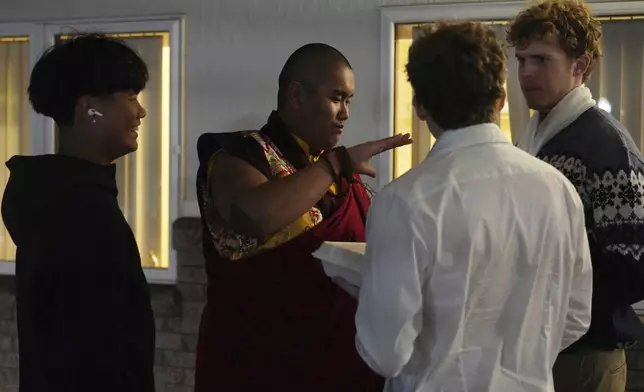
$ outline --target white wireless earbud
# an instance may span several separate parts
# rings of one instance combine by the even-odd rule
[[[102,117],[103,115],[103,114],[92,108],[90,108],[87,113],[91,116],[97,116]]]

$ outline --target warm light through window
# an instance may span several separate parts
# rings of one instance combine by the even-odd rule
[[[26,93],[28,84],[30,70],[29,61],[29,39],[25,37],[0,37],[0,109],[0,160],[0,203],[10,173],[4,164],[11,156],[29,154],[30,150],[31,137],[29,115],[29,101]],[[15,257],[15,246],[6,229],[0,220],[0,261],[13,261]]]
[[[395,96],[394,100],[395,104],[395,127],[394,125],[395,134],[403,134],[408,133],[413,135],[413,91],[410,84],[407,79],[405,68],[408,57],[408,52],[413,40],[411,37],[396,40],[395,51]],[[412,151],[413,145],[407,145],[394,150],[394,177],[398,177],[408,171],[412,166]]]

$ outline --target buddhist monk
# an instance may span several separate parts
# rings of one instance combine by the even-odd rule
[[[206,133],[198,141],[199,166],[197,188],[204,228],[204,248],[209,286],[207,303],[203,312],[197,353],[196,392],[226,391],[335,392],[382,391],[383,380],[363,363],[355,349],[355,300],[327,277],[320,262],[311,255],[324,241],[365,241],[365,217],[371,200],[360,175],[375,176],[375,170],[368,162],[372,156],[411,142],[409,135],[399,135],[346,148],[338,145],[348,119],[350,102],[354,94],[354,74],[348,61],[337,49],[317,43],[303,46],[290,55],[280,75],[277,107],[261,130],[227,133]]]

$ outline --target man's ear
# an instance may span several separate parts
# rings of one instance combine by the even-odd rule
[[[290,106],[296,109],[300,108],[304,104],[306,100],[307,96],[306,92],[301,83],[297,82],[291,82],[288,89],[288,101]]]
[[[576,59],[574,63],[573,75],[576,76],[583,77],[583,76],[587,71],[590,65],[590,58],[589,54],[585,53]]]
[[[498,100],[497,105],[497,109],[500,113],[505,105],[506,99],[506,94],[505,90],[504,90],[501,97]]]
[[[414,95],[413,98],[412,103],[419,119],[426,122],[429,116],[428,113],[424,107],[418,102],[416,95]]]
[[[100,104],[99,99],[96,98],[89,95],[85,95],[80,97],[77,101],[75,108],[77,118],[82,118],[82,122],[96,122],[96,112],[101,113]]]

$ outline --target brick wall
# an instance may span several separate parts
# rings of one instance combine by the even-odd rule
[[[644,392],[644,342],[628,350],[627,354],[628,372],[628,381],[627,392]]]
[[[175,222],[173,244],[178,253],[178,284],[173,286],[151,285],[152,301],[156,319],[157,339],[155,374],[157,387],[157,392],[193,392],[195,352],[200,315],[205,299],[205,279],[203,259],[200,250],[201,232],[200,220],[192,218],[184,218]],[[17,392],[18,364],[17,351],[17,333],[15,321],[14,277],[0,276],[0,392]],[[627,391],[632,392],[644,392],[644,343],[628,351],[629,378]]]
[[[206,295],[204,261],[201,252],[201,220],[194,218],[184,218],[175,222],[173,244],[178,256],[178,282],[176,286],[158,286],[154,284],[151,288],[152,304],[156,320],[157,336],[156,343],[155,376],[157,387],[156,392],[192,392],[194,388],[194,374],[195,354],[200,318]]]
[[[13,277],[7,276],[0,276],[0,392],[17,392],[18,374],[17,368],[18,360],[17,354],[18,350],[17,329],[15,321],[15,314],[14,281]]]

